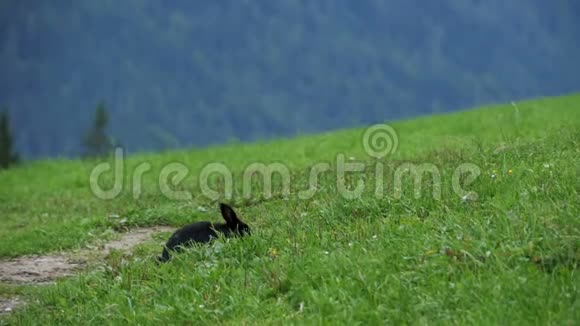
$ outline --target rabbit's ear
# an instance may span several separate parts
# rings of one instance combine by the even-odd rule
[[[236,226],[241,223],[235,212],[229,205],[222,203],[220,203],[220,207],[221,213],[228,226]]]

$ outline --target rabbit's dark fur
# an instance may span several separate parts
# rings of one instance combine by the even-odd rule
[[[158,258],[158,262],[167,262],[170,258],[170,251],[178,252],[183,247],[192,245],[196,243],[207,243],[218,236],[217,232],[221,233],[223,236],[228,237],[249,235],[251,231],[248,225],[241,221],[237,216],[234,210],[226,204],[220,202],[220,208],[222,216],[227,223],[214,223],[206,221],[202,221],[187,225],[177,230],[169,239],[166,244],[162,253]]]

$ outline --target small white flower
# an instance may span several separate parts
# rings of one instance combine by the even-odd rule
[[[324,252],[325,255],[329,255],[329,252],[328,251],[324,251]]]
[[[496,177],[496,174],[492,174],[491,177],[492,179],[496,179],[497,175]]]
[[[353,245],[352,241],[351,243],[350,241],[348,244],[349,247],[352,247]]]
[[[373,239],[377,239],[378,238],[377,235],[373,235],[372,238]]]
[[[201,303],[198,307],[201,309],[203,309],[205,306],[202,304]]]
[[[543,167],[547,169],[551,168],[552,165],[548,163],[544,163],[543,166]]]

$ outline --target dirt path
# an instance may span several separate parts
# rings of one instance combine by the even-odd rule
[[[122,233],[119,239],[110,241],[95,249],[85,249],[75,252],[65,252],[48,255],[25,256],[4,260],[0,260],[0,283],[23,284],[29,284],[50,283],[59,278],[70,276],[85,267],[90,259],[104,257],[113,250],[129,251],[139,244],[151,240],[153,235],[160,232],[173,232],[175,228],[160,226],[140,228],[132,229],[125,233]],[[4,298],[0,297],[0,314],[4,313],[8,313],[24,303],[18,298]]]

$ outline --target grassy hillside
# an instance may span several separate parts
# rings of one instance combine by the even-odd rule
[[[234,144],[202,150],[133,155],[124,162],[124,190],[113,200],[100,200],[91,193],[88,176],[98,162],[64,161],[42,161],[0,173],[0,256],[6,257],[76,248],[98,238],[111,237],[110,229],[126,226],[166,224],[177,226],[200,219],[219,220],[215,202],[203,196],[197,177],[207,164],[221,162],[233,172],[236,192],[232,201],[256,235],[216,247],[191,250],[166,266],[156,267],[149,258],[161,249],[157,243],[142,245],[134,256],[112,256],[105,271],[90,272],[46,288],[24,288],[21,292],[37,299],[24,311],[10,316],[8,323],[123,323],[183,322],[274,323],[278,320],[298,323],[397,322],[514,323],[577,323],[580,319],[577,265],[580,258],[580,239],[578,163],[580,156],[580,94],[563,97],[548,98],[392,123],[398,135],[398,151],[379,162],[383,167],[383,196],[376,196],[375,189],[378,162],[365,153],[362,128],[293,139],[253,144]],[[251,198],[241,197],[243,171],[252,162],[282,162],[291,172],[290,196],[283,198],[279,178],[275,178],[273,199],[262,198],[260,179],[254,179]],[[434,183],[428,176],[422,179],[420,197],[412,194],[418,189],[411,178],[403,179],[401,197],[392,186],[403,163],[430,164],[440,172],[441,198],[431,196]],[[159,190],[159,172],[168,163],[183,163],[189,169],[187,178],[173,188],[192,193],[191,200],[171,200]],[[366,184],[363,194],[355,199],[344,199],[337,187],[337,155],[342,153],[348,162],[366,162],[365,171],[346,175],[346,185]],[[311,199],[299,199],[299,191],[309,188],[309,167],[320,162],[329,162],[332,170],[319,177],[318,190]],[[481,173],[471,184],[465,175],[458,180],[470,193],[458,193],[452,188],[454,171],[463,163],[472,163]],[[131,183],[133,170],[145,161],[153,168],[143,176],[141,195],[135,200]],[[224,187],[222,180],[212,179],[212,187]],[[111,173],[104,184],[113,182]]]

